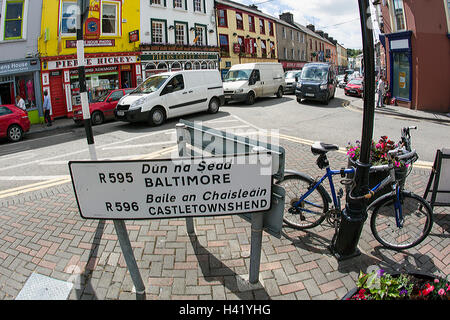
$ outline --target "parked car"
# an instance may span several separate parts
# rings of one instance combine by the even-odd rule
[[[285,86],[284,93],[290,93],[295,94],[295,91],[296,83],[300,77],[301,75],[301,70],[290,70],[285,73]]]
[[[110,90],[106,92],[90,103],[89,104],[90,118],[93,125],[98,125],[102,123],[107,120],[114,119],[114,110],[117,104],[122,97],[130,93],[135,89],[132,88],[125,89]],[[83,114],[81,106],[75,106],[73,109],[73,119],[77,124],[81,124],[83,120]]]
[[[223,84],[225,99],[226,102],[231,101],[244,101],[250,105],[254,104],[256,98],[275,95],[280,99],[283,95],[285,85],[284,72],[281,63],[248,63],[246,64],[239,64],[232,66],[224,78]]]
[[[20,141],[23,137],[25,132],[28,132],[30,128],[30,123],[27,112],[13,105],[0,105],[0,138],[7,137],[11,142],[15,142]]]
[[[363,83],[363,79],[354,79],[349,81],[344,89],[345,93],[345,95],[348,95],[362,97],[363,95],[364,90]]]
[[[161,73],[149,77],[139,86],[128,95],[120,99],[114,112],[115,118],[118,120],[130,122],[147,122],[154,127],[163,124],[166,119],[203,111],[211,113],[217,113],[221,105],[224,104],[224,93],[220,72],[217,70],[184,70],[178,71]]]
[[[301,103],[303,99],[323,101],[323,103],[328,104],[330,99],[334,98],[336,89],[336,76],[333,65],[329,63],[308,63],[303,67],[301,76],[296,87],[296,94],[297,102]]]

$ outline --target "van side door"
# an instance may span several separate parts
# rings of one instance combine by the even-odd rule
[[[255,92],[255,96],[258,97],[259,97],[263,96],[264,92],[263,91],[263,86],[264,88],[263,82],[261,79],[260,69],[254,69],[251,73],[250,77],[249,78],[249,88]]]
[[[186,89],[185,82],[184,78],[182,74],[178,74],[168,81],[168,82],[163,89],[160,94],[163,106],[168,110],[168,118],[180,115],[184,113],[185,108],[189,107],[193,99],[193,95],[188,93],[188,90]]]

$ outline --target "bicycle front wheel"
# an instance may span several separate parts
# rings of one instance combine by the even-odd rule
[[[326,214],[328,211],[328,202],[325,193],[321,188],[317,188],[305,199],[297,206],[293,206],[298,202],[302,195],[306,193],[314,184],[314,180],[308,178],[304,176],[296,175],[286,175],[283,180],[278,182],[277,184],[285,189],[286,193],[285,198],[285,206],[283,219],[285,223],[294,228],[301,230],[315,227],[324,221]]]
[[[403,222],[403,226],[398,228],[395,209],[396,196],[388,197],[376,206],[371,217],[371,229],[374,236],[383,246],[396,250],[407,249],[416,246],[424,240],[430,232],[432,227],[432,208],[424,199],[417,195],[407,192],[400,193],[400,200]]]

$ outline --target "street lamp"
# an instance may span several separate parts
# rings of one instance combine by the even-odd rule
[[[356,185],[352,192],[352,198],[347,193],[347,202],[342,214],[340,225],[334,241],[329,248],[338,260],[344,260],[359,255],[360,253],[357,247],[364,223],[367,218],[367,204],[365,199],[354,199],[367,193],[368,187],[370,160],[370,150],[373,133],[374,119],[375,97],[374,43],[372,30],[367,22],[370,17],[370,9],[368,0],[358,0],[363,43],[363,48],[365,71],[363,125],[362,132],[360,157],[356,164],[355,181]]]

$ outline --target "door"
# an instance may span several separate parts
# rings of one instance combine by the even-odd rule
[[[4,83],[0,84],[0,105],[3,104],[3,105],[8,104],[15,104],[14,93],[14,89],[10,82],[6,83]]]
[[[175,76],[169,81],[161,92],[161,96],[163,101],[163,105],[167,107],[169,111],[168,117],[172,117],[188,113],[192,110],[193,100],[195,97],[192,90],[188,90],[185,84],[183,75],[180,74]]]
[[[255,92],[256,97],[261,97],[264,95],[264,91],[263,89],[264,85],[262,80],[261,77],[260,70],[258,69],[254,69],[251,74],[249,78],[249,88]]]
[[[50,79],[50,94],[52,109],[52,117],[55,118],[62,117],[67,115],[67,111],[66,107],[65,96],[63,88],[63,81],[62,74],[59,70],[58,72],[52,72]]]
[[[12,122],[13,124],[15,116],[13,112],[8,108],[4,106],[0,106],[0,136],[6,136],[7,134],[7,129]]]

